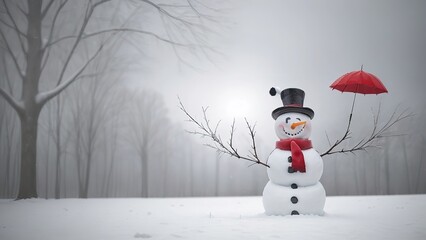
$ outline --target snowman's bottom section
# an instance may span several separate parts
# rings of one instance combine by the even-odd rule
[[[278,185],[269,181],[265,187],[263,193],[263,203],[266,215],[289,215],[306,214],[323,215],[324,213],[323,209],[325,204],[326,196],[325,190],[320,182],[314,185],[294,189],[290,187]]]

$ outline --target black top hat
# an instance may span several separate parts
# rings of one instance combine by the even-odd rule
[[[272,116],[275,120],[276,119],[281,115],[285,113],[291,112],[295,112],[304,114],[308,116],[309,116],[312,120],[314,116],[314,112],[311,108],[303,107],[303,105],[305,94],[303,90],[296,88],[289,88],[282,91],[281,91],[280,95],[284,106],[276,109],[272,112]],[[273,96],[277,93],[276,89],[271,87],[270,94]]]

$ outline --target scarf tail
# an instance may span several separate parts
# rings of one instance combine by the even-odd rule
[[[312,144],[310,140],[308,139],[303,139],[291,138],[289,139],[284,139],[276,142],[276,146],[278,149],[291,151],[292,162],[292,166],[291,166],[294,171],[305,172],[306,172],[306,167],[302,150],[312,149]]]

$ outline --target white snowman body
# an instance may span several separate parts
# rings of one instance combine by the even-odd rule
[[[325,191],[320,181],[313,185],[307,186],[300,186],[294,189],[290,187],[276,184],[271,181],[269,181],[265,187],[263,193],[263,202],[265,209],[265,213],[268,215],[294,215],[297,211],[297,214],[302,214],[306,215],[310,214],[317,215],[323,215],[324,213],[323,208],[325,204]]]
[[[286,215],[309,214],[322,215],[326,197],[325,191],[322,185],[319,181],[323,172],[323,160],[317,151],[313,148],[302,150],[306,172],[295,171],[295,172],[288,170],[291,166],[291,150],[282,150],[277,148],[269,155],[267,164],[270,166],[267,170],[269,181],[265,187],[263,193],[263,202],[266,215]],[[293,112],[289,112],[283,114],[276,118],[275,125],[276,134],[280,140],[294,138],[307,140],[310,136],[311,130],[311,118],[303,113]]]
[[[291,155],[291,151],[276,149],[272,152],[268,158],[267,164],[271,167],[267,169],[268,176],[271,181],[276,184],[284,186],[289,186],[292,184],[296,184],[299,186],[306,186],[315,185],[320,179],[322,175],[323,171],[323,163],[322,159],[319,154],[315,149],[311,148],[312,149],[302,150],[304,156],[306,168],[306,172],[299,172],[289,173],[288,168],[292,165],[288,160]]]

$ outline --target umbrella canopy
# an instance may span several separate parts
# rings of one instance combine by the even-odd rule
[[[386,88],[383,84],[377,77],[370,73],[363,71],[363,65],[360,70],[347,73],[339,78],[334,82],[330,86],[333,90],[336,89],[342,92],[351,92],[355,93],[354,96],[348,124],[347,131],[345,134],[344,139],[347,136],[351,123],[354,108],[356,97],[356,93],[367,94],[375,94],[386,93],[388,92]]]
[[[370,73],[363,71],[361,67],[361,70],[357,71],[350,72],[343,75],[330,85],[331,89],[336,89],[342,92],[351,92],[365,94],[375,94],[386,93],[388,92],[386,88],[380,80],[374,75]]]

